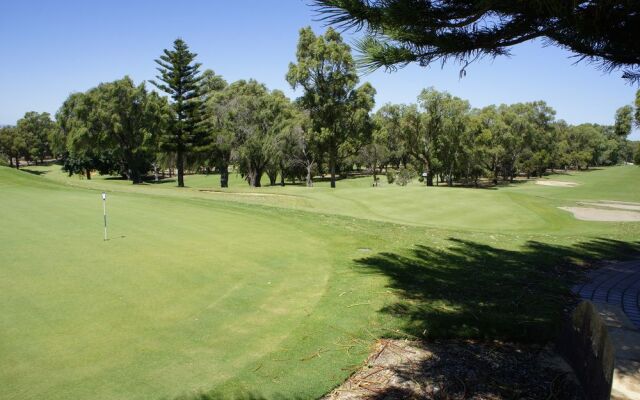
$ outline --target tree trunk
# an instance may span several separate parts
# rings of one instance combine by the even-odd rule
[[[270,186],[275,186],[277,181],[277,172],[275,173],[272,171],[268,171],[267,174],[270,182]]]
[[[176,154],[176,163],[178,182],[178,187],[184,187],[184,155],[182,151],[178,150]]]
[[[336,185],[336,156],[333,151],[330,154],[330,187],[335,189]]]
[[[434,173],[429,169],[427,169],[426,184],[428,186],[434,186]]]
[[[307,187],[311,187],[313,186],[312,177],[312,171],[313,165],[314,164],[310,163],[306,165],[306,185]]]
[[[250,186],[253,187],[261,187],[261,177],[263,173],[264,172],[255,170],[250,172],[248,176]]]
[[[280,186],[284,187],[285,186],[285,182],[284,171],[281,170],[280,179]]]
[[[14,158],[10,156],[9,159],[10,168],[13,168],[14,166],[13,159]]]
[[[87,180],[91,180],[91,171],[88,167],[85,171]]]
[[[138,184],[142,183],[142,175],[136,170],[130,170],[130,178],[133,184]]]
[[[219,167],[220,173],[220,184],[221,188],[227,188],[228,186],[228,181],[229,175],[228,170],[228,166],[229,165],[225,164]]]
[[[15,165],[16,169],[20,169],[20,161],[18,157],[16,157],[16,161]]]
[[[159,180],[158,172],[158,168],[156,163],[153,163],[153,168],[154,178],[155,182],[158,182]]]

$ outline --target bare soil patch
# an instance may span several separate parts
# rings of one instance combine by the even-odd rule
[[[545,186],[562,187],[573,187],[578,185],[577,183],[573,182],[562,181],[550,180],[536,180],[536,184]]]
[[[324,400],[387,399],[432,399],[445,400],[462,399],[485,400],[512,399],[552,399],[575,400],[584,398],[583,392],[570,367],[549,349],[538,346],[526,346],[497,342],[483,343],[468,341],[445,341],[428,343],[402,340],[385,340],[377,341],[373,351],[363,366],[343,384],[326,396]]]
[[[607,209],[587,207],[558,207],[561,209],[572,213],[575,218],[580,220],[591,221],[614,222],[635,222],[640,221],[640,212]]]

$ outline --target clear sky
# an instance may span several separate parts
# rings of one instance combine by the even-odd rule
[[[97,0],[34,1],[28,0],[1,0],[0,8],[0,124],[13,124],[27,111],[46,111],[53,114],[70,93],[89,89],[101,82],[114,80],[129,74],[136,82],[155,78],[154,59],[179,36],[187,42],[205,68],[210,68],[230,81],[253,78],[296,97],[284,79],[289,61],[294,61],[298,29],[310,24],[319,34],[326,28],[314,20],[314,13],[306,0],[237,0],[231,1]],[[413,66],[391,73],[379,71],[361,78],[371,82],[377,90],[377,104],[413,102],[422,88],[432,86],[469,100],[473,106],[539,100],[544,100],[557,110],[557,116],[571,123],[592,122],[611,125],[616,108],[632,102],[637,88],[629,85],[620,78],[621,72],[606,74],[585,63],[576,64],[567,51],[533,42],[513,47],[513,57],[479,61],[468,68],[467,77],[459,79],[457,65],[435,66],[429,69]],[[352,41],[355,36],[345,32],[345,40]],[[637,130],[631,138],[640,139]]]

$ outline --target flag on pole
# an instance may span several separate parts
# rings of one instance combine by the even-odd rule
[[[104,227],[104,241],[108,240],[107,239],[107,223],[106,204],[106,193],[104,192],[102,192],[103,207]]]

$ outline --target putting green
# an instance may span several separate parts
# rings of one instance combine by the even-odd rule
[[[330,242],[318,238],[326,233],[321,226],[316,232],[293,218],[277,218],[246,206],[237,208],[203,201],[121,193],[109,195],[110,240],[102,242],[102,207],[99,192],[62,187],[21,172],[0,168],[2,228],[0,234],[2,261],[0,271],[0,380],[4,393],[15,399],[46,397],[52,399],[85,398],[156,398],[209,389],[231,379],[269,354],[290,346],[301,348],[292,355],[301,359],[314,351],[296,343],[301,337],[288,338],[297,329],[311,329],[314,321],[310,318],[327,292],[336,265]],[[284,381],[297,367],[293,364],[268,372],[282,375]],[[317,346],[336,337],[319,335],[314,341]],[[309,387],[311,393],[322,387],[322,380]],[[351,329],[359,329],[357,316]]]

